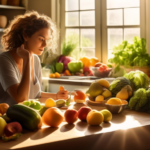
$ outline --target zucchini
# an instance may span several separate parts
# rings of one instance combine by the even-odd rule
[[[11,106],[10,106],[7,111],[6,113],[9,118],[14,121],[17,121],[25,128],[32,131],[38,129],[42,126],[42,121],[41,117],[38,112],[31,108],[27,106],[20,104],[16,104]]]

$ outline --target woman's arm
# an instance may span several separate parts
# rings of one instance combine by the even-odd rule
[[[21,82],[18,84],[13,85],[8,88],[7,91],[12,98],[18,103],[24,101],[24,100],[28,100],[29,91],[30,77],[30,55],[29,51],[25,50],[23,44],[21,47],[17,49],[17,53],[23,60],[23,72]]]

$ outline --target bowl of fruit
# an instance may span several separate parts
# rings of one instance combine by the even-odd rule
[[[95,66],[90,68],[94,76],[99,77],[108,77],[109,73],[111,72],[112,68],[109,68],[106,64],[100,63],[96,63],[96,65]]]

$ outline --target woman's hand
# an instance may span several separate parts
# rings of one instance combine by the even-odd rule
[[[18,56],[24,59],[28,59],[30,56],[30,55],[29,51],[24,48],[24,44],[21,45],[21,46],[17,48],[17,52],[16,50]]]
[[[61,90],[59,91],[58,91],[56,95],[56,99],[68,99],[68,91],[66,90]]]

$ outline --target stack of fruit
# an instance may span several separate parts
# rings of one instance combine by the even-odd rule
[[[109,82],[107,80],[103,79],[98,79],[100,80],[97,80],[92,83],[91,84],[89,88],[86,93],[89,95],[89,99],[93,101],[100,102],[101,102],[106,99],[112,96],[111,92],[107,89],[109,89]]]

